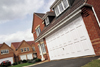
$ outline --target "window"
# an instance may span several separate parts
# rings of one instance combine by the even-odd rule
[[[40,28],[40,26],[36,29],[36,33],[38,37],[41,31]]]
[[[8,54],[9,52],[9,50],[1,50],[1,54]]]
[[[35,51],[35,47],[33,47],[33,51]]]
[[[59,16],[63,11],[69,7],[69,5],[68,0],[63,0],[54,8],[56,16]]]
[[[24,51],[26,51],[26,48],[24,48]]]
[[[49,25],[49,21],[48,16],[45,20],[46,27],[47,26]]]
[[[55,9],[56,16],[58,16],[60,12],[59,13],[58,7],[58,5]]]
[[[62,1],[59,5],[60,12],[63,12],[64,10],[64,6],[63,8]]]
[[[23,49],[21,49],[21,52],[23,52]]]
[[[44,54],[45,52],[46,54],[46,51],[44,43],[41,44],[41,48]]]
[[[69,5],[68,0],[63,0],[63,4],[65,9],[69,7]]]
[[[27,51],[29,51],[29,48],[27,48]]]

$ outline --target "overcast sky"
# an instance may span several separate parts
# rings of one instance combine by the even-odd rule
[[[51,9],[49,9],[52,4],[55,0],[0,0],[0,44],[2,44],[4,42],[8,44],[10,47],[12,41],[13,42],[21,42],[23,40],[30,41],[34,40],[33,37],[33,36],[31,32],[32,27],[33,13],[35,12],[40,13],[44,13],[50,10]]]

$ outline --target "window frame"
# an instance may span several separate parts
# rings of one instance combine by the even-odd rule
[[[70,5],[68,0],[62,0],[54,9],[54,10],[57,18],[61,13],[62,15],[62,11],[63,13],[67,8],[68,10],[68,8]],[[69,6],[65,7],[64,8],[65,4],[64,6],[65,3]],[[61,7],[60,4],[62,5],[63,10],[59,7]],[[58,13],[56,9],[56,8],[58,8]],[[67,2],[64,2],[65,1]]]
[[[48,17],[47,16],[45,20],[45,24],[47,27],[50,23],[50,21]]]
[[[36,30],[37,38],[41,32],[40,26],[39,27],[38,26]]]
[[[28,46],[27,51],[31,51],[30,50]]]
[[[24,52],[23,48],[21,48],[21,52]]]
[[[7,49],[3,50],[1,50],[1,55],[5,54],[9,54],[9,50]]]
[[[35,47],[31,47],[33,48],[33,51],[35,51]]]
[[[24,52],[26,52],[27,51],[27,48],[24,48]],[[26,51],[25,51],[25,50],[26,50]]]

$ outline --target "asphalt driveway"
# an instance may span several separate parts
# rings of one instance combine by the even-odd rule
[[[89,57],[85,58],[81,58],[73,59],[66,60],[52,61],[41,64],[33,66],[30,67],[80,67],[95,59],[100,58],[98,57]]]

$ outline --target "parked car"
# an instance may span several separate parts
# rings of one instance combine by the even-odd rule
[[[4,61],[0,64],[3,66],[10,66],[11,64],[12,63],[8,60]]]

